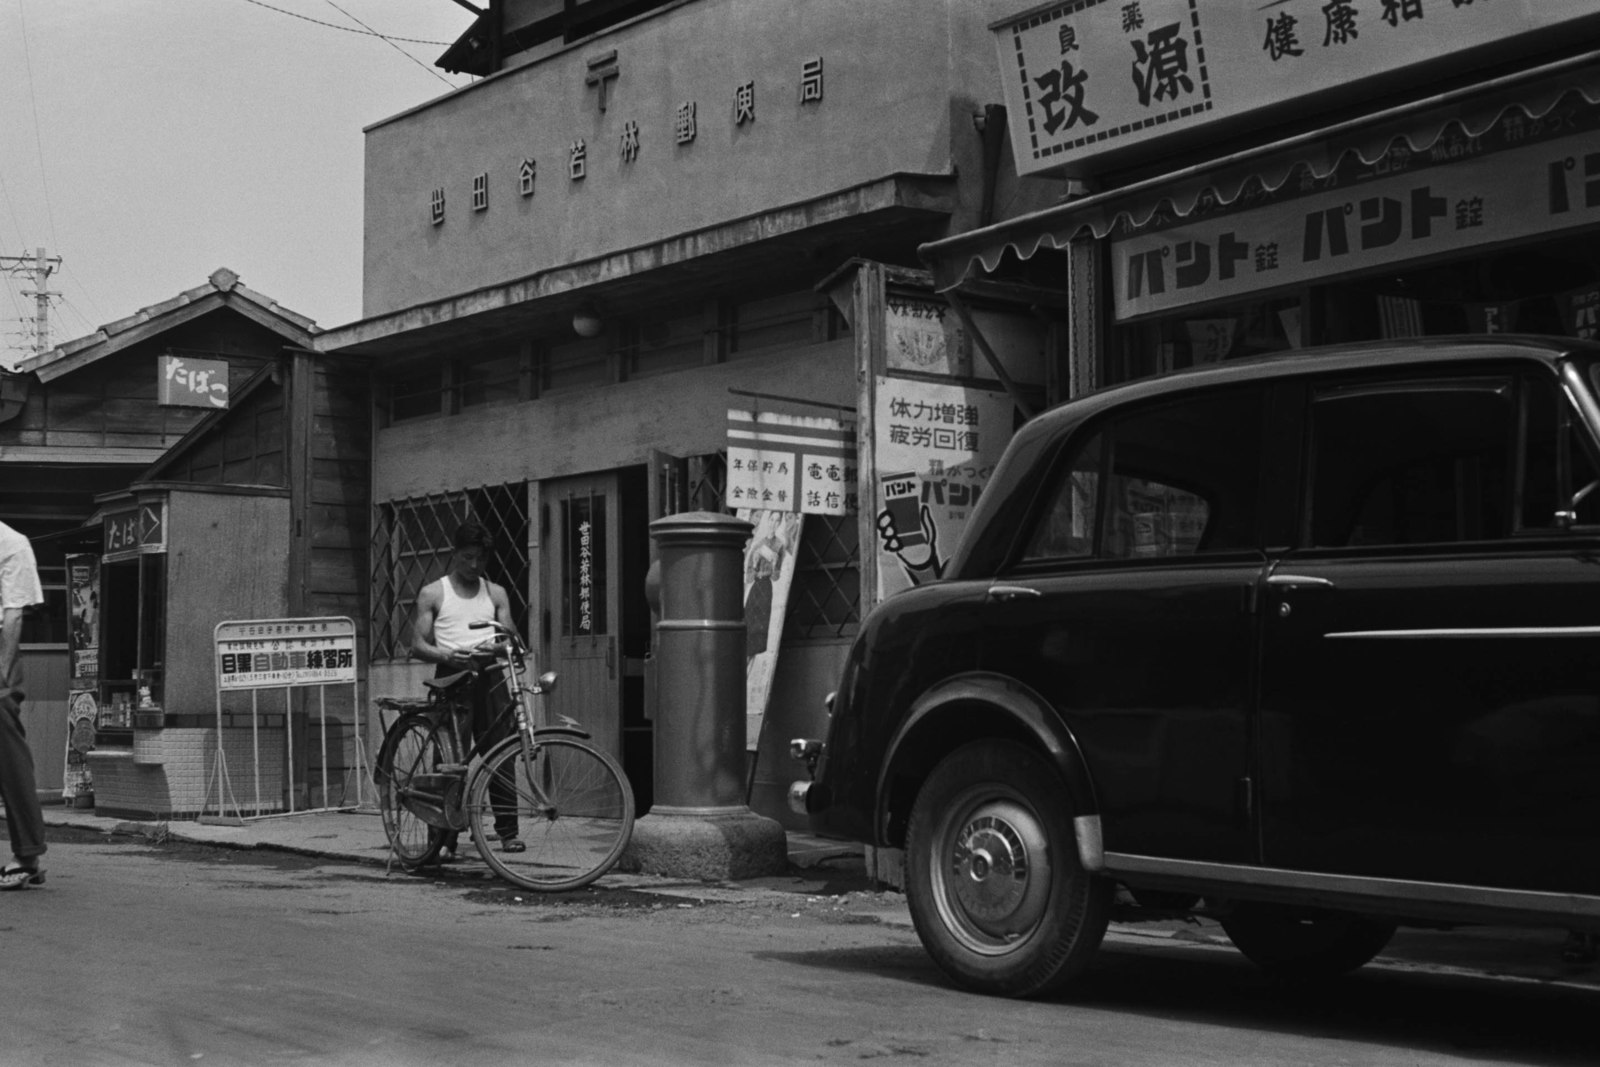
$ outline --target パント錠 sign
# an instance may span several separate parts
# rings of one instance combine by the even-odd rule
[[[1118,320],[1374,268],[1388,264],[1600,223],[1600,130],[1429,167],[1418,167],[1344,188],[1337,187],[1245,211],[1216,215],[1111,242],[1115,313]]]

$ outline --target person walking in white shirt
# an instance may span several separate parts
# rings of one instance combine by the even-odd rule
[[[24,610],[44,601],[32,547],[27,538],[6,524],[0,522],[0,798],[4,803],[13,861],[0,868],[0,890],[17,890],[44,883],[45,873],[38,860],[46,851],[42,811],[37,793],[33,759],[21,720],[21,704],[24,698],[19,651]]]

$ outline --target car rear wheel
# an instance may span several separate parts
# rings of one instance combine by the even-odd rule
[[[1302,980],[1326,979],[1360,968],[1380,953],[1395,933],[1396,924],[1375,918],[1342,912],[1300,913],[1267,905],[1237,905],[1229,916],[1220,919],[1221,925],[1237,949],[1258,966],[1281,977]]]
[[[1055,769],[1036,753],[1013,742],[985,741],[964,746],[942,761],[926,781],[914,805],[908,831],[906,892],[912,917],[922,943],[941,969],[958,985],[981,992],[1017,997],[1038,995],[1053,990],[1083,972],[1105,933],[1114,885],[1083,870],[1078,859],[1066,786]]]

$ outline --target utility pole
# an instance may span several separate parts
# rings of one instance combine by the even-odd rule
[[[34,296],[36,304],[33,337],[34,355],[40,355],[49,350],[49,297],[61,295],[47,288],[47,278],[62,264],[60,257],[46,257],[44,247],[36,248],[34,256],[0,256],[0,268],[15,274],[32,274],[35,289],[22,291],[24,296]]]

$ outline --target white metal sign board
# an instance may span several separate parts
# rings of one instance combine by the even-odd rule
[[[340,617],[228,621],[220,623],[215,627],[215,650],[218,687],[223,690],[348,683],[356,682],[355,629],[352,619]]]

